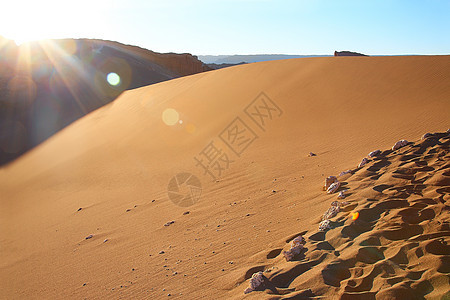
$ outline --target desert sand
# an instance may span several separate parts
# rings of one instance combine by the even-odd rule
[[[350,299],[444,299],[448,296],[450,255],[449,180],[449,136],[446,132],[450,125],[450,56],[404,56],[400,57],[348,57],[306,58],[249,64],[188,76],[125,92],[118,99],[80,119],[12,163],[0,169],[0,299],[101,299],[158,299],[162,298],[209,299],[279,299],[283,298]],[[201,182],[201,189],[184,189],[179,192],[195,195],[188,199],[168,198],[168,184],[179,173],[190,173]],[[350,173],[338,177],[347,198],[338,200],[338,193],[327,194],[322,188],[325,178],[350,169]],[[349,202],[330,221],[331,229],[318,231],[322,216],[335,200]],[[244,294],[252,275],[261,270],[267,279],[267,289]],[[305,239],[302,252],[288,263],[281,251],[288,251],[291,240],[300,235]],[[378,149],[382,151],[360,168],[356,167],[368,153]],[[390,148],[401,138],[410,142],[395,152]],[[207,164],[213,155],[215,163],[205,171],[199,162]],[[440,132],[421,141],[421,135]]]

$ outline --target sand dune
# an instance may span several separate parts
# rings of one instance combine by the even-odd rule
[[[188,299],[286,297],[326,297],[391,299],[392,295],[438,298],[445,294],[448,284],[448,134],[442,134],[420,141],[424,132],[444,132],[450,125],[450,56],[412,56],[408,57],[354,57],[310,58],[249,64],[185,77],[125,92],[114,102],[82,118],[0,171],[1,208],[0,213],[0,294],[10,298],[145,298],[184,297]],[[331,221],[331,230],[318,232],[320,218],[338,196],[321,190],[325,178],[348,169],[355,171],[340,178],[349,203]],[[173,189],[171,178],[181,173],[192,174],[201,182],[201,191],[191,177],[177,176],[176,183],[189,178],[189,186],[178,193],[192,195],[189,199],[169,198],[167,189]],[[286,262],[281,252],[289,248],[287,243],[300,234],[306,238],[305,249],[295,261]],[[269,290],[244,294],[252,274],[263,270],[271,285]],[[359,169],[355,169],[367,153],[377,149],[384,150]],[[388,150],[400,138],[413,142],[398,150]],[[206,164],[216,149],[221,151],[206,171],[199,162]],[[176,109],[182,122],[175,123],[177,115],[167,108]],[[354,221],[348,217],[359,211],[359,218]]]

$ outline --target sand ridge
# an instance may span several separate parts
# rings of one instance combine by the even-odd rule
[[[306,239],[303,250],[296,258],[296,263],[286,262],[281,252],[286,246],[271,250],[267,250],[265,263],[255,266],[254,270],[264,271],[264,275],[269,279],[265,287],[267,293],[287,297],[296,297],[300,299],[318,296],[343,299],[418,299],[422,298],[437,299],[448,297],[448,280],[450,252],[450,219],[449,208],[450,164],[450,133],[436,133],[424,140],[417,141],[395,151],[387,150],[374,157],[366,166],[353,170],[352,174],[347,174],[342,184],[349,192],[348,203],[336,217],[331,218],[331,229],[325,232],[316,230],[310,232],[306,231],[301,233]],[[352,216],[356,211],[360,216],[354,221]],[[292,237],[287,237],[285,243],[291,242]]]

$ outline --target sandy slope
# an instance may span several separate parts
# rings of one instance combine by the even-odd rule
[[[445,131],[450,123],[450,56],[424,57],[367,57],[313,58],[257,63],[194,75],[126,92],[119,99],[76,122],[12,164],[0,170],[0,295],[5,298],[136,298],[183,297],[190,299],[241,298],[253,272],[274,267],[279,271],[268,275],[279,290],[293,295],[311,287],[311,296],[363,293],[371,296],[380,288],[387,297],[391,289],[403,284],[420,285],[419,292],[433,286],[427,297],[437,297],[445,292],[443,286],[448,283],[448,234],[424,241],[420,236],[439,229],[448,218],[448,184],[434,189],[435,181],[412,183],[432,175],[448,178],[448,154],[438,158],[436,153],[423,152],[405,160],[408,154],[384,153],[391,165],[376,167],[375,160],[349,178],[348,185],[353,193],[348,198],[361,213],[361,223],[352,223],[343,212],[335,218],[342,225],[323,236],[316,235],[319,219],[337,195],[327,195],[320,189],[325,177],[356,166],[367,153],[376,149],[388,150],[399,138],[415,141],[425,132]],[[189,172],[198,177],[202,185],[201,198],[191,207],[179,207],[168,199],[167,187],[171,178],[181,172]],[[221,163],[228,166],[215,181],[194,161],[211,142],[222,150]],[[238,157],[218,136],[226,136],[237,116],[255,133],[234,141],[244,147],[249,137],[257,137]],[[302,260],[287,263],[278,252],[298,233],[304,233],[309,247]],[[244,111],[249,104],[261,103],[260,92],[270,97],[271,119],[263,116],[264,126],[260,127]],[[170,127],[162,122],[162,112],[168,108],[176,109],[184,122]],[[395,232],[402,226],[411,227],[414,234],[404,236]],[[442,137],[437,148],[448,153],[448,142]],[[396,152],[415,151],[421,144],[415,143]],[[416,185],[426,185],[423,195],[416,194]],[[394,269],[387,275],[379,271],[388,264]],[[245,296],[256,299],[267,292],[254,292]],[[373,187],[392,184],[380,192]],[[366,259],[363,252],[376,253]],[[413,257],[419,248],[424,255]],[[414,264],[424,263],[430,271]],[[176,221],[168,227],[163,225],[170,220]],[[270,116],[260,105],[260,112]],[[310,150],[318,156],[308,157]],[[396,203],[391,206],[377,203]],[[406,264],[411,270],[402,269]]]

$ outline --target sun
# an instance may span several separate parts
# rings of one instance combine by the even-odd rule
[[[0,35],[13,40],[19,45],[30,41],[46,39],[63,38],[90,37],[86,33],[94,33],[107,30],[106,21],[103,16],[99,11],[105,11],[107,6],[104,1],[91,1],[81,0],[77,1],[33,0],[15,0],[2,2],[2,14],[0,20],[0,26],[1,30]]]

